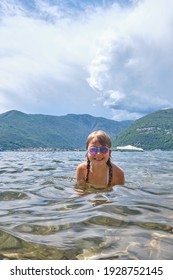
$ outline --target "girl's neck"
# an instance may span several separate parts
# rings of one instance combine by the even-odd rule
[[[109,170],[107,165],[99,166],[92,166],[91,164],[90,168],[89,177],[89,183],[92,184],[102,186],[107,186],[109,179]]]
[[[107,171],[108,166],[107,165],[99,166],[100,167],[96,166],[95,166],[91,164],[90,168],[90,172],[92,172],[94,174],[101,174],[106,171]]]

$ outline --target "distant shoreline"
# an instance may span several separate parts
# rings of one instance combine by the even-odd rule
[[[0,150],[0,152],[54,152],[69,151],[85,151],[85,149],[78,149],[62,148],[64,149],[60,148],[44,148],[40,147],[38,148],[21,148],[17,149],[5,150]]]
[[[86,152],[85,148],[78,148],[80,149],[74,148],[45,148],[39,147],[41,148],[23,148],[7,150],[0,150],[0,153],[7,152],[66,152],[70,151],[79,152]],[[124,153],[130,152],[128,153],[135,152],[140,152],[136,150],[121,150],[116,148],[118,147],[112,147],[111,151],[112,150],[114,152],[119,152]],[[173,150],[172,150],[155,149],[151,150],[144,150],[147,152],[157,151],[168,152],[173,152]]]

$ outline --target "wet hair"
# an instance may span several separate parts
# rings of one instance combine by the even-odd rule
[[[97,130],[99,131],[95,131],[90,134],[89,135],[86,142],[86,149],[88,149],[89,144],[95,137],[99,143],[103,146],[108,146],[110,149],[111,145],[111,140],[108,134],[101,130]],[[112,165],[111,162],[110,157],[107,162],[107,165],[109,169],[109,178],[107,186],[111,186],[112,179],[113,173]],[[86,178],[85,177],[86,184],[89,180],[90,166],[90,161],[88,157],[87,158],[87,171]]]

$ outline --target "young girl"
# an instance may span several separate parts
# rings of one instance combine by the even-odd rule
[[[124,173],[122,169],[121,169],[113,163],[112,163],[110,158],[111,154],[111,141],[108,135],[104,131],[98,130],[100,131],[95,131],[90,134],[87,139],[86,146],[87,152],[86,156],[87,158],[87,162],[81,163],[77,168],[76,173],[77,185],[81,186],[85,186],[87,184],[94,185],[106,187],[111,187],[115,185],[124,185]]]

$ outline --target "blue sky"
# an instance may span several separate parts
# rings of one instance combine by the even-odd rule
[[[101,116],[116,120],[136,119],[157,110],[173,107],[172,95],[173,87],[173,58],[172,54],[173,46],[173,0],[166,0],[85,0],[33,0],[29,1],[19,0],[0,0],[0,114],[14,109],[33,114],[65,115],[69,113],[82,114],[90,114],[94,116]]]

